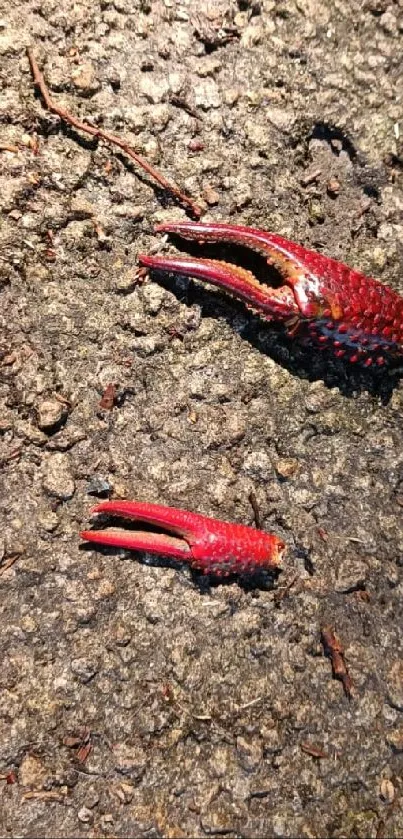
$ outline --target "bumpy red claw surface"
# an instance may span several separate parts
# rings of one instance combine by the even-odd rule
[[[274,569],[280,565],[285,548],[284,542],[274,535],[244,525],[225,522],[176,508],[133,501],[110,501],[101,503],[92,509],[91,514],[108,514],[112,516],[146,523],[158,528],[158,533],[147,530],[120,530],[112,529],[83,531],[80,535],[83,539],[106,545],[156,553],[186,561],[194,569],[222,577],[231,574],[250,574],[262,570]]]
[[[250,271],[222,261],[179,256],[169,257],[139,255],[140,263],[152,270],[177,273],[207,281],[230,292],[268,319],[282,321],[287,327],[289,334],[320,348],[331,348],[335,356],[353,362],[360,362],[366,367],[383,365],[403,356],[403,298],[387,286],[333,259],[305,248],[278,235],[252,228],[214,223],[180,222],[160,225],[156,230],[203,243],[231,243],[248,247],[263,255],[269,264],[279,272],[284,282],[279,288],[273,288],[258,281]]]

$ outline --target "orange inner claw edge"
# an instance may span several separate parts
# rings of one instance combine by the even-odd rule
[[[156,232],[171,234],[190,240],[196,240],[201,244],[208,242],[241,245],[263,255],[269,264],[273,266],[283,278],[285,284],[278,288],[260,283],[251,271],[234,264],[214,259],[194,258],[180,255],[167,257],[142,254],[138,255],[139,263],[152,270],[172,271],[208,281],[231,292],[251,307],[257,309],[269,320],[274,318],[287,320],[296,316],[318,314],[317,308],[306,301],[305,287],[310,281],[309,271],[303,261],[294,250],[295,246],[280,236],[251,228],[215,223],[180,222],[157,225]]]

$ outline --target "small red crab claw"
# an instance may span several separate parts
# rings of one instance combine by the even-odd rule
[[[286,546],[277,536],[240,524],[232,524],[180,509],[153,504],[131,501],[106,501],[94,507],[90,514],[106,513],[114,516],[150,524],[160,529],[165,529],[169,533],[127,530],[103,530],[85,531],[80,534],[83,539],[106,545],[161,554],[188,562],[191,567],[206,574],[210,573],[222,577],[231,574],[250,574],[258,571],[277,568],[280,564]]]
[[[169,257],[139,255],[139,262],[151,270],[177,273],[207,281],[228,291],[262,314],[266,319],[283,321],[291,336],[297,335],[304,343],[311,343],[321,348],[331,348],[335,356],[354,362],[360,361],[366,368],[374,364],[380,366],[403,355],[403,298],[387,286],[335,260],[291,242],[279,235],[252,228],[216,223],[179,222],[160,225],[156,231],[172,234],[201,243],[229,243],[248,247],[265,256],[267,262],[279,272],[285,283],[278,289],[259,282],[251,272],[235,265],[215,260],[179,256]]]

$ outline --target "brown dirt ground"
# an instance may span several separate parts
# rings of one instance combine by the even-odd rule
[[[33,42],[55,98],[76,113],[121,134],[206,206],[206,218],[265,227],[324,251],[386,281],[402,292],[402,0],[179,1],[175,0],[0,0],[0,93],[1,479],[0,831],[2,836],[128,837],[402,836],[403,732],[402,582],[403,562],[403,384],[385,374],[377,382],[295,347],[239,304],[195,282],[176,278],[135,284],[138,251],[167,248],[152,227],[161,220],[184,218],[184,213],[121,155],[66,128],[44,109],[34,91],[24,48]],[[185,507],[232,520],[253,523],[250,493],[255,492],[264,527],[283,536],[290,546],[281,576],[265,585],[203,585],[187,571],[114,551],[81,550],[78,535],[97,492],[108,488],[112,497],[137,498]],[[330,622],[342,641],[355,695],[349,702],[323,654],[319,629]],[[109,382],[117,383],[118,402],[111,412],[100,407],[101,395]]]

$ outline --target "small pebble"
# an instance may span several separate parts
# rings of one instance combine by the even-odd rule
[[[220,199],[219,193],[215,189],[208,184],[203,190],[202,194],[204,199],[208,205],[213,206],[218,204]]]
[[[389,670],[386,678],[387,696],[389,704],[393,707],[400,711],[403,711],[403,660],[397,660]]]
[[[95,75],[95,70],[93,64],[90,62],[85,62],[74,69],[71,74],[71,78],[75,87],[84,92],[89,93],[94,93],[99,90],[100,84]]]
[[[366,564],[362,560],[349,558],[341,563],[339,568],[335,585],[335,591],[342,593],[347,593],[364,587],[368,571]]]
[[[285,458],[277,461],[275,465],[276,472],[278,476],[284,479],[287,479],[291,477],[297,472],[299,468],[299,464],[297,460],[292,458]]]
[[[335,197],[339,195],[340,191],[340,184],[337,180],[336,178],[330,178],[327,183],[327,192],[331,197]]]
[[[403,727],[397,728],[389,732],[386,739],[388,743],[391,747],[395,753],[403,753]]]
[[[156,315],[160,311],[165,299],[166,295],[164,288],[152,282],[151,282],[142,288],[142,294],[141,294],[145,312],[150,315]]]
[[[74,495],[75,489],[75,483],[71,472],[69,455],[57,452],[48,459],[46,474],[43,480],[43,488],[48,495],[53,496],[62,500],[68,500]]]
[[[37,409],[38,425],[41,430],[50,430],[59,424],[65,417],[67,413],[66,405],[56,400],[46,400],[40,404]]]
[[[255,771],[258,767],[263,757],[263,750],[260,740],[255,739],[248,742],[244,738],[239,736],[236,742],[238,760],[245,771],[250,772]]]
[[[92,821],[93,819],[93,814],[89,808],[84,806],[78,811],[77,816],[80,822],[84,823],[88,823]]]
[[[116,793],[119,799],[123,804],[127,804],[131,802],[133,798],[134,792],[134,787],[130,784],[122,782],[116,789]]]
[[[45,767],[39,758],[33,755],[28,753],[22,760],[19,770],[19,781],[22,786],[34,788],[37,790],[42,788],[47,775],[47,772]]]
[[[82,658],[76,658],[71,661],[71,669],[74,674],[78,677],[80,682],[84,684],[88,683],[95,675],[98,671],[98,666],[95,662],[88,659]]]
[[[99,497],[109,496],[113,489],[113,487],[109,481],[102,478],[96,475],[94,475],[91,480],[87,485],[86,490],[86,494],[88,495],[101,496]]]
[[[243,468],[243,470],[248,477],[258,481],[269,481],[273,474],[272,464],[269,457],[265,451],[253,451],[245,457]]]
[[[41,528],[47,532],[53,532],[56,528],[59,522],[58,517],[56,513],[50,510],[46,510],[41,513],[38,518],[38,523]]]
[[[388,779],[383,779],[380,784],[380,796],[387,804],[391,804],[395,797],[395,789],[393,783]]]

